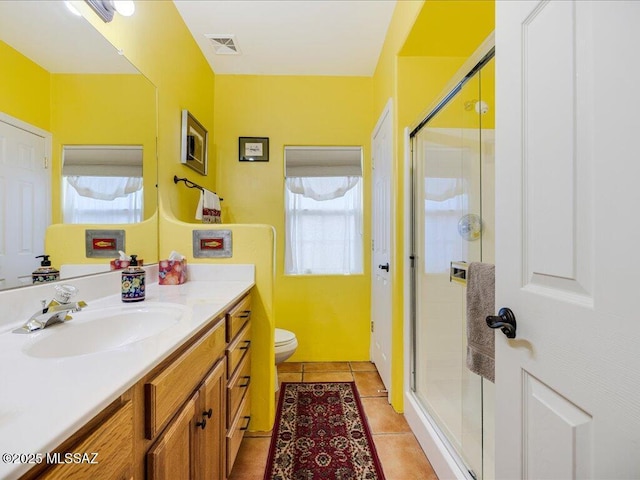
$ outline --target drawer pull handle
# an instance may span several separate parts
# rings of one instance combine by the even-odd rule
[[[241,431],[245,431],[248,430],[249,425],[251,416],[244,416],[243,418],[247,420],[247,422],[245,426],[240,428]]]
[[[243,319],[248,318],[251,316],[251,312],[249,311],[244,311],[243,314],[239,315],[238,316],[238,317]]]
[[[202,415],[203,415],[203,420],[205,416],[210,419],[212,416],[212,407],[211,409],[210,407],[208,411],[204,411]]]
[[[196,423],[196,426],[201,427],[201,429],[205,429],[207,421],[205,420],[207,419],[203,417],[202,421]]]
[[[238,386],[241,388],[245,388],[249,386],[250,382],[250,376],[244,376],[240,378],[243,378],[247,380],[248,381],[244,384]]]
[[[242,342],[246,345],[238,348],[241,350],[248,350],[251,342],[250,340],[246,340]]]

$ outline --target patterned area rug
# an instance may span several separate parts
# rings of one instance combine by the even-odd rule
[[[284,382],[281,388],[275,425],[264,480],[384,480],[383,473],[366,420],[360,399],[354,382],[308,383],[292,383]]]

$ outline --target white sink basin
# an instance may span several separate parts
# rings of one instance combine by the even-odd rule
[[[153,303],[115,306],[92,310],[90,306],[83,311],[72,314],[73,319],[65,323],[52,326],[36,334],[36,338],[22,349],[28,356],[43,358],[72,357],[116,349],[156,335],[177,324],[188,308],[174,304],[157,302]]]

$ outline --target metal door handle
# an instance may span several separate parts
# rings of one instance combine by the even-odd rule
[[[514,314],[508,307],[504,307],[499,310],[498,316],[490,316],[486,317],[486,322],[489,327],[493,329],[498,328],[509,338],[516,338],[516,319]]]
[[[385,271],[389,272],[389,263],[387,263],[383,265],[382,264],[378,265],[378,268],[382,270],[387,270]]]

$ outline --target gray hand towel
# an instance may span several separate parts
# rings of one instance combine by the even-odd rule
[[[467,367],[472,371],[494,383],[495,364],[494,359],[495,346],[494,331],[486,325],[486,317],[495,314],[495,265],[478,262],[473,262],[468,265],[467,278]]]

